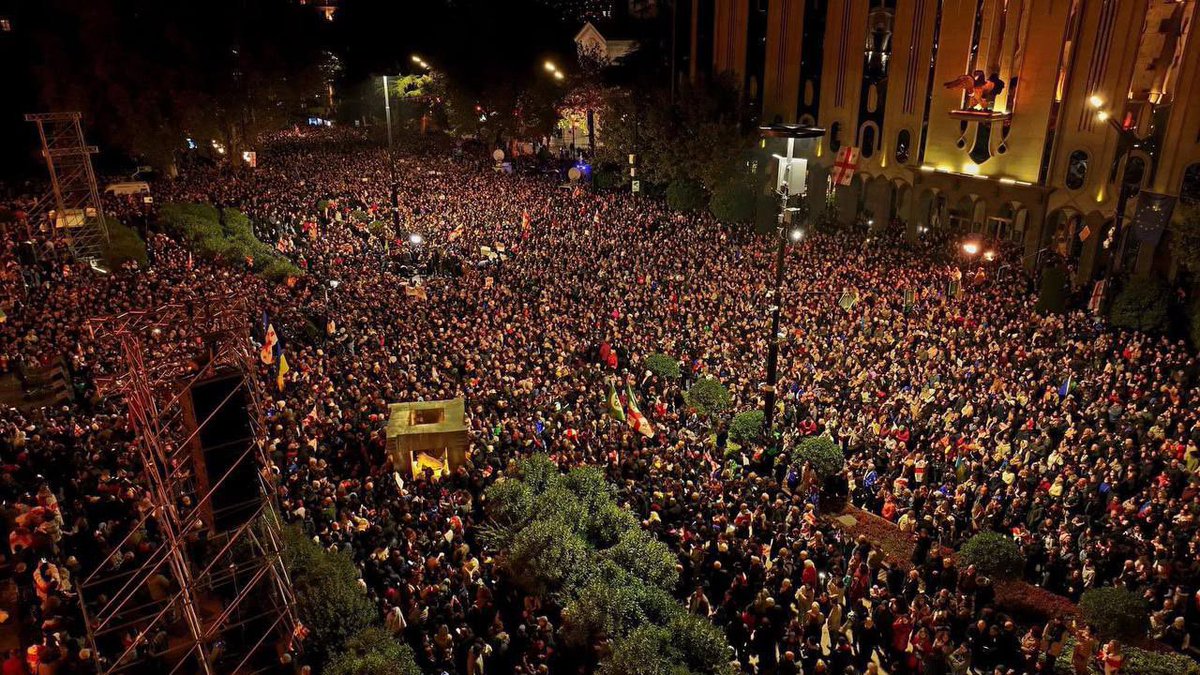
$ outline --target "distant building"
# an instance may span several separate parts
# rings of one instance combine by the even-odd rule
[[[1111,236],[1121,184],[1129,195],[1124,223],[1131,223],[1142,193],[1161,193],[1195,205],[1200,200],[1200,36],[1195,35],[1196,0],[678,0],[674,25],[681,35],[676,52],[677,76],[696,80],[733,72],[751,109],[760,120],[812,124],[828,130],[809,163],[810,188],[824,192],[836,151],[845,146],[857,147],[862,155],[852,185],[836,188],[839,219],[850,220],[869,210],[878,224],[900,219],[914,234],[932,226],[1020,242],[1030,257],[1046,249],[1060,252],[1077,269],[1075,281],[1084,285],[1111,267],[1172,273],[1165,237]],[[1098,117],[1094,103],[1143,141],[1127,147],[1120,133]]]
[[[582,57],[593,56],[608,64],[619,63],[624,57],[637,50],[638,42],[626,33],[620,32],[620,28],[614,24],[600,24],[605,26],[605,33],[589,20],[583,26],[574,38],[578,55]]]

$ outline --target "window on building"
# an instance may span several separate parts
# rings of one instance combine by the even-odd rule
[[[1080,189],[1085,184],[1088,169],[1089,155],[1084,151],[1080,150],[1076,150],[1069,155],[1066,175],[1064,182],[1065,186],[1069,189],[1074,190]]]
[[[906,129],[902,129],[899,133],[897,139],[895,153],[895,159],[900,164],[907,164],[910,156],[911,138],[911,133]]]
[[[1181,202],[1189,206],[1200,207],[1200,163],[1194,163],[1186,168],[1184,172],[1181,184],[1179,197]]]
[[[872,124],[867,124],[863,126],[861,133],[861,146],[860,150],[862,158],[869,158],[873,156],[876,145],[876,127]]]

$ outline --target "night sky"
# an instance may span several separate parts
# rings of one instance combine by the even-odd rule
[[[12,180],[41,177],[32,125],[22,121],[25,112],[48,110],[46,89],[59,86],[45,81],[47,77],[59,78],[66,87],[76,78],[90,78],[97,61],[120,62],[124,59],[169,63],[177,56],[176,44],[194,43],[204,49],[222,48],[222,40],[261,39],[294,57],[328,50],[336,54],[343,64],[341,91],[350,91],[369,76],[406,71],[415,52],[462,86],[474,90],[500,85],[518,88],[536,76],[544,58],[566,59],[572,52],[572,38],[579,25],[535,0],[341,0],[334,22],[326,22],[313,6],[301,7],[298,0],[231,0],[227,2],[163,2],[159,0],[0,0],[0,15],[11,19],[13,31],[0,34],[0,58],[8,65],[0,113],[0,177]],[[83,110],[89,141],[104,146],[107,133],[92,111]],[[103,156],[100,169],[124,170],[128,159]],[[104,50],[107,58],[96,58],[95,50]],[[112,33],[117,39],[96,39]]]

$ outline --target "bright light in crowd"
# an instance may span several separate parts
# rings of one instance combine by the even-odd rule
[[[984,259],[990,262],[995,259],[995,252],[989,250],[984,253]]]
[[[792,242],[799,242],[803,237],[803,232],[800,228],[795,228],[789,231],[789,237]]]
[[[965,253],[972,256],[976,255],[979,251],[979,245],[974,242],[967,242],[963,244],[962,249]]]
[[[565,77],[562,71],[555,71],[554,74],[555,79],[561,80]]]
[[[1103,100],[1097,95],[1093,95],[1089,97],[1089,103],[1092,107],[1096,109],[1100,109],[1103,105]]]
[[[417,233],[412,233],[409,238],[410,243],[414,245],[421,245],[423,242],[423,236]]]
[[[544,69],[548,72],[554,72],[558,70],[555,64],[550,61],[546,61],[544,64]]]

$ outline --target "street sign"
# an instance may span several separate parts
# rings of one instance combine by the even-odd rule
[[[631,184],[632,186],[632,192],[635,194],[640,193],[640,180],[633,180]]]

